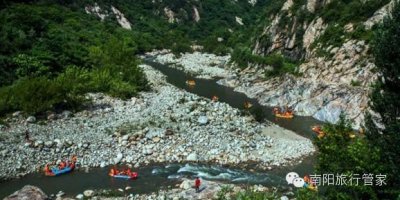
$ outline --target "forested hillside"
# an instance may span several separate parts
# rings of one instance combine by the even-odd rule
[[[16,110],[22,110],[32,114],[36,114],[57,108],[77,109],[84,99],[83,95],[87,92],[105,92],[118,97],[127,98],[146,88],[146,81],[141,71],[137,67],[138,61],[134,56],[154,49],[171,49],[175,53],[191,51],[191,45],[204,45],[204,51],[226,54],[239,43],[245,43],[250,44],[249,32],[253,29],[258,14],[267,3],[261,1],[254,5],[246,1],[184,1],[180,0],[163,2],[141,1],[128,2],[124,1],[44,1],[2,1],[0,13],[1,24],[0,31],[0,42],[2,47],[0,51],[0,113],[4,114]],[[113,14],[112,9],[118,9],[127,19],[131,25],[131,30],[122,29],[117,22],[118,15]],[[100,13],[104,13],[105,18],[101,19],[98,14],[88,12],[89,7],[98,7]],[[168,18],[168,13],[173,15],[173,19]]]
[[[146,81],[141,72],[137,67],[138,62],[135,58],[138,47],[135,41],[135,35],[110,22],[100,22],[96,18],[60,5],[40,3],[32,4],[13,4],[0,11],[1,26],[0,31],[0,42],[2,46],[0,54],[1,85],[0,96],[0,110],[2,114],[10,111],[21,110],[34,114],[57,108],[64,108],[75,109],[84,100],[83,95],[87,92],[105,92],[115,96],[126,98],[146,88]]]

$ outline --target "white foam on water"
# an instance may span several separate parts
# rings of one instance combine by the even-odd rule
[[[171,179],[180,179],[184,177],[183,175],[177,174],[174,174],[170,175],[166,178]]]
[[[247,183],[258,184],[274,182],[271,178],[269,174],[261,173],[252,173],[238,170],[234,169],[228,169],[216,166],[201,166],[190,164],[186,164],[178,169],[175,174],[171,174],[168,178],[174,179],[183,177],[182,173],[189,174],[191,176],[195,176],[211,180],[219,180],[230,181],[236,183]]]
[[[195,173],[199,171],[204,171],[206,170],[202,170],[201,167],[195,166],[188,164],[184,165],[186,166],[180,168],[177,172],[180,173],[184,172]]]

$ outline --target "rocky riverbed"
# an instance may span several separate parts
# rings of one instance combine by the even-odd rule
[[[118,163],[124,163],[137,167],[153,162],[213,162],[221,164],[239,164],[254,161],[264,168],[272,166],[286,165],[301,160],[301,157],[311,154],[315,151],[311,141],[273,124],[256,122],[252,116],[248,116],[224,103],[211,101],[179,89],[167,83],[162,74],[148,66],[141,65],[152,85],[152,92],[143,92],[138,96],[125,101],[100,94],[87,94],[93,101],[85,110],[75,113],[65,111],[59,114],[50,113],[47,120],[38,121],[33,117],[27,117],[20,113],[15,113],[6,120],[10,127],[2,127],[0,134],[0,178],[4,179],[17,177],[37,171],[46,163],[77,155],[80,164],[84,167],[103,167]],[[29,131],[32,142],[28,142],[24,139],[25,131]]]
[[[164,64],[169,64],[169,67],[177,68],[183,71],[192,75],[197,78],[210,79],[218,77],[220,78],[224,77],[228,77],[232,75],[232,73],[224,68],[228,63],[230,59],[230,56],[217,56],[213,54],[202,53],[198,52],[181,54],[179,58],[168,50],[163,50],[161,51],[155,51],[147,53],[146,56],[149,56],[155,58],[155,61]]]
[[[246,94],[248,97],[257,99],[262,105],[269,106],[289,106],[293,108],[297,115],[304,116],[311,116],[319,120],[332,123],[338,122],[341,113],[345,113],[347,117],[353,121],[353,128],[358,129],[364,121],[364,112],[368,110],[368,88],[364,86],[369,84],[364,82],[360,86],[356,86],[357,82],[352,82],[353,79],[370,81],[376,78],[370,74],[370,70],[374,66],[369,65],[361,69],[355,68],[351,72],[344,74],[339,74],[335,73],[328,67],[315,69],[315,66],[323,66],[323,62],[306,65],[304,64],[299,66],[299,73],[304,75],[298,76],[287,74],[283,77],[265,78],[265,68],[254,66],[241,70],[233,65],[228,65],[230,56],[218,56],[196,52],[182,54],[181,58],[178,58],[168,51],[166,50],[149,53],[150,56],[154,56],[156,61],[167,64],[172,62],[172,67],[177,68],[190,73],[199,78],[215,78],[220,77],[219,84],[232,88],[236,91]],[[364,43],[355,41],[349,41],[342,48],[334,50],[339,54],[333,58],[339,61],[335,61],[339,67],[336,71],[341,71],[340,67],[350,69],[357,59],[346,62],[346,64],[340,64],[343,57],[356,58],[358,53],[367,49]],[[323,76],[327,78],[320,78]]]
[[[200,192],[196,192],[194,185],[194,180],[190,179],[182,179],[181,183],[178,184],[173,187],[159,191],[155,193],[145,194],[133,194],[130,187],[115,189],[117,190],[85,190],[80,194],[77,195],[73,198],[69,197],[61,191],[57,194],[47,195],[39,188],[35,186],[27,185],[5,198],[5,200],[22,199],[28,199],[43,200],[48,199],[65,200],[80,199],[125,200],[162,200],[169,199],[173,200],[184,199],[201,199],[203,200],[218,199],[218,197],[224,197],[227,199],[235,199],[234,197],[239,193],[250,192],[257,192],[268,193],[272,199],[281,199],[290,200],[294,195],[291,188],[283,189],[285,190],[274,188],[268,188],[260,185],[248,186],[247,187],[243,186],[211,181],[203,180],[201,181]]]

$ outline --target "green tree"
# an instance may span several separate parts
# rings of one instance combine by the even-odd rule
[[[40,60],[35,57],[30,56],[25,54],[20,54],[13,58],[13,61],[17,66],[16,74],[18,78],[27,77],[35,77],[45,75],[49,72],[49,68],[43,64]]]
[[[372,93],[371,98],[371,107],[380,117],[380,119],[373,119],[370,115],[367,119],[366,128],[367,126],[367,138],[373,146],[379,147],[380,151],[380,156],[379,163],[382,167],[381,173],[387,175],[387,185],[384,187],[376,188],[378,193],[384,198],[393,198],[400,197],[400,178],[399,180],[400,167],[400,80],[400,5],[396,4],[393,10],[391,17],[386,19],[376,32],[373,43],[373,50],[375,61],[381,76]],[[376,124],[381,124],[380,126]]]
[[[348,177],[355,174],[359,174],[361,176],[365,173],[378,173],[380,168],[378,163],[379,159],[379,152],[378,148],[371,145],[362,137],[358,137],[352,138],[353,131],[349,120],[346,120],[342,114],[340,121],[336,125],[328,124],[323,127],[323,130],[326,134],[322,139],[316,139],[316,144],[319,150],[316,169],[319,174],[342,174]],[[348,184],[347,186],[342,185],[326,186],[325,196],[329,199],[378,199],[372,188],[361,183],[358,185],[354,184],[352,185]]]

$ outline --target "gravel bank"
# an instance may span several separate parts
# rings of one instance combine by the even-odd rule
[[[202,180],[199,193],[197,193],[194,187],[194,180],[188,179],[182,179],[182,182],[173,187],[150,194],[137,194],[135,195],[131,193],[134,189],[130,187],[115,189],[117,190],[85,190],[80,194],[76,195],[75,198],[68,197],[61,191],[57,194],[50,195],[50,199],[63,200],[83,199],[119,200],[162,200],[169,199],[173,200],[188,199],[188,200],[195,199],[200,199],[205,200],[216,199],[222,195],[227,199],[234,199],[235,195],[242,191],[242,193],[249,191],[273,194],[274,199],[294,199],[294,193],[292,192],[292,188],[268,188],[260,185],[256,185],[248,187],[212,181]],[[49,196],[44,193],[41,189],[35,186],[27,185],[4,199],[9,200],[17,198],[20,199],[38,199],[42,200],[49,199]]]
[[[182,70],[187,73],[191,74],[197,78],[209,79],[218,78],[225,78],[230,76],[231,74],[229,70],[224,69],[224,66],[230,61],[230,56],[217,56],[213,54],[202,53],[198,52],[190,53],[185,53],[178,57],[171,53],[167,49],[162,51],[155,51],[145,54],[149,56],[155,57],[155,61],[164,64],[169,64],[170,67],[176,68]]]

